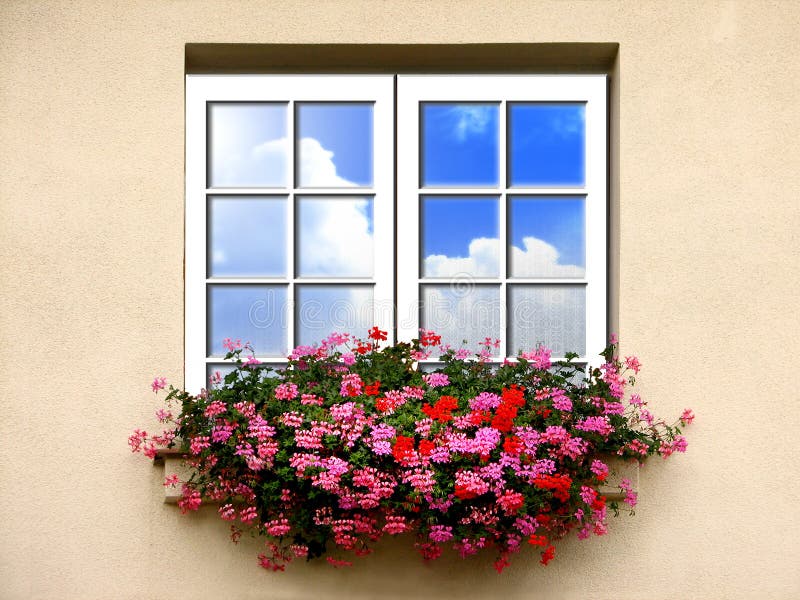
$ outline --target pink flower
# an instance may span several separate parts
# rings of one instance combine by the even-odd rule
[[[634,373],[638,374],[641,367],[641,364],[637,357],[633,356],[626,356],[625,360],[627,368],[628,368],[634,371]]]
[[[449,385],[449,378],[446,374],[438,373],[430,373],[423,376],[423,380],[431,387],[443,387]]]
[[[452,530],[452,526],[438,525],[433,525],[430,529],[429,536],[428,536],[431,541],[440,543],[450,541],[453,537]]]
[[[179,478],[178,478],[177,474],[169,474],[165,479],[163,485],[165,487],[176,487],[180,482]]]
[[[236,510],[232,504],[228,503],[221,506],[218,510],[219,515],[222,519],[227,521],[231,521],[236,519]]]
[[[361,395],[363,392],[363,382],[358,374],[351,373],[343,376],[340,388],[340,395],[343,397],[355,397]]]
[[[405,517],[403,516],[387,516],[385,526],[384,524],[383,530],[390,535],[397,535],[403,533],[408,530]]]
[[[280,384],[276,387],[275,391],[275,395],[276,399],[283,400],[291,400],[297,397],[298,393],[298,387],[296,384],[289,382],[291,383],[286,383]]]
[[[605,480],[609,472],[609,467],[603,462],[599,460],[593,460],[590,469],[597,477],[601,481]]]
[[[202,501],[200,492],[184,484],[182,488],[182,495],[178,502],[179,507],[184,514],[190,511],[198,511]]]
[[[685,426],[692,423],[695,418],[695,416],[692,410],[687,408],[683,412],[680,418],[681,423]]]
[[[346,353],[342,353],[342,361],[345,365],[350,366],[354,364],[356,359],[354,354],[350,352]]]
[[[242,343],[240,339],[235,340],[235,341],[230,338],[225,338],[222,343],[223,347],[229,351],[229,352],[233,352],[238,349],[242,349]]]
[[[551,350],[543,346],[541,346],[530,352],[524,352],[520,354],[520,358],[530,361],[536,370],[548,370],[551,366]]]
[[[151,385],[152,391],[157,393],[160,390],[165,388],[167,383],[165,377],[156,377],[153,381]]]

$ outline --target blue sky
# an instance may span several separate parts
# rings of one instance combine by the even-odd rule
[[[310,138],[318,141],[323,148],[333,153],[332,159],[338,176],[359,186],[371,186],[373,182],[372,156],[373,152],[373,105],[366,103],[298,103],[296,110],[296,139]],[[302,169],[304,164],[302,155],[299,163]],[[301,155],[303,151],[302,145],[300,149]],[[300,176],[302,181],[303,175],[301,171]]]
[[[466,256],[470,242],[474,239],[482,237],[495,238],[499,236],[498,205],[498,197],[459,197],[451,196],[443,197],[423,196],[421,200],[422,238],[424,256],[432,254],[442,254],[450,256]]]
[[[424,103],[421,107],[421,156],[420,175],[422,185],[441,186],[496,186],[498,179],[498,117],[499,105],[482,103],[459,104],[437,103]]]
[[[215,196],[208,199],[209,255],[208,272],[210,276],[229,277],[264,276],[286,276],[286,265],[287,197],[255,197]]]
[[[585,106],[581,103],[511,103],[509,107],[508,119],[509,127],[509,185],[581,185],[584,181]]]
[[[585,202],[584,197],[511,197],[509,206],[510,240],[512,244],[520,248],[524,248],[523,237],[535,237],[552,245],[560,252],[560,263],[585,266],[584,234],[585,224],[584,206]]]
[[[222,346],[222,340],[227,337],[251,343],[257,354],[284,356],[287,352],[286,319],[287,300],[286,285],[263,285],[245,284],[243,285],[209,285],[207,298],[208,324],[208,354],[215,356],[224,356],[227,352]]]
[[[286,146],[288,105],[284,103],[224,103],[211,103],[208,116],[209,158],[209,186],[219,187],[281,186],[286,184],[287,164]]]

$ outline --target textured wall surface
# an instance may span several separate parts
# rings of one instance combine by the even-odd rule
[[[2,274],[0,418],[0,500],[4,509],[0,548],[0,597],[5,598],[428,598],[800,598],[799,486],[793,449],[800,420],[794,361],[800,353],[797,305],[800,164],[798,99],[800,6],[797,2],[624,2],[504,0],[414,2],[320,1],[102,1],[26,2],[3,0],[0,7],[0,268]],[[284,574],[271,575],[256,567],[255,544],[226,542],[226,526],[210,512],[188,519],[162,502],[161,472],[130,452],[125,441],[133,426],[153,425],[154,400],[146,386],[156,373],[181,381],[183,348],[183,102],[184,46],[187,42],[322,43],[619,42],[618,70],[618,319],[624,351],[638,353],[645,367],[639,383],[654,412],[671,417],[690,405],[698,414],[687,455],[643,468],[637,516],[612,520],[610,536],[561,544],[558,559],[545,569],[520,558],[499,578],[488,560],[445,560],[434,567],[423,565],[404,540],[389,541],[350,571],[298,564]]]

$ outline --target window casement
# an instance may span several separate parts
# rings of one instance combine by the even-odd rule
[[[454,347],[497,339],[493,361],[545,344],[557,358],[570,350],[579,353],[579,362],[592,363],[606,341],[606,80],[599,75],[188,75],[186,118],[186,389],[199,391],[212,371],[224,369],[222,338],[250,341],[260,361],[281,365],[292,347],[314,343],[334,330],[364,335],[372,324],[390,332],[390,341],[412,339],[421,328],[437,330]]]

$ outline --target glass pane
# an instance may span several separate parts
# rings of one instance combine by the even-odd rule
[[[298,187],[370,187],[373,182],[373,106],[369,103],[297,103],[296,115]]]
[[[422,196],[420,211],[421,215],[422,273],[423,277],[447,277],[458,276],[499,277],[501,248],[499,236],[498,197],[444,197]]]
[[[583,185],[585,178],[585,105],[581,103],[514,103],[509,105],[509,181],[511,186],[550,185]]]
[[[225,338],[240,340],[243,344],[249,341],[258,356],[285,356],[287,352],[287,297],[286,286],[248,285],[231,285],[217,284],[208,286],[208,354],[212,356],[224,356],[227,352],[222,343]]]
[[[367,337],[367,331],[374,323],[373,289],[371,285],[344,286],[340,285],[297,285],[296,290],[296,323],[297,345],[309,345],[316,344],[333,332],[352,334],[363,339]]]
[[[492,285],[472,285],[465,281],[449,285],[422,285],[420,294],[422,303],[421,320],[421,327],[435,332],[442,336],[442,344],[449,344],[455,348],[463,347],[475,352],[480,350],[478,343],[484,341],[486,337],[501,338],[501,319],[502,303],[500,297],[500,287]]]
[[[372,277],[374,269],[373,227],[373,203],[371,198],[319,197],[299,197],[297,203],[298,245],[297,258],[297,275],[303,277]]]
[[[583,197],[512,197],[509,205],[510,237],[509,258],[509,275],[513,277],[585,277],[585,201]]]
[[[550,349],[554,357],[563,356],[568,352],[575,352],[582,356],[585,352],[586,287],[582,285],[509,285],[509,354],[515,355],[520,351],[531,351],[541,344]]]
[[[287,218],[287,201],[285,197],[214,196],[208,199],[208,276],[213,277],[237,277],[286,276]]]
[[[287,106],[282,103],[209,103],[208,122],[208,187],[285,187],[287,182],[288,163]]]
[[[421,186],[498,186],[498,105],[494,103],[421,103]]]

